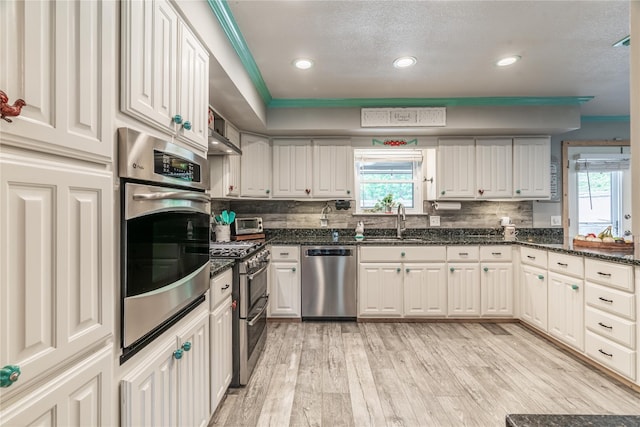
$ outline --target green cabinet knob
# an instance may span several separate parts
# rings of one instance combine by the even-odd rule
[[[181,115],[176,115],[173,117],[173,121],[177,124],[181,124],[183,119]]]
[[[351,194],[351,190],[347,190],[346,192],[347,194]]]
[[[443,190],[439,193],[442,195],[446,194],[445,193],[445,190]]]
[[[406,255],[404,251],[402,252],[401,253],[401,257],[404,257]]]
[[[519,189],[518,188],[515,192],[517,193],[515,194],[521,194],[521,190]]]
[[[10,387],[13,383],[17,381],[21,373],[19,365],[5,365],[0,371],[0,387]]]
[[[270,190],[268,189],[266,189],[266,194],[269,194],[270,192]]]
[[[191,342],[188,341],[184,343],[183,342],[182,349],[185,351],[190,351],[192,347],[192,346]]]
[[[573,290],[578,290],[579,288],[579,286],[575,284],[572,284],[571,287]]]
[[[544,278],[544,277],[541,273],[539,276],[538,274],[538,279],[543,280]]]
[[[182,358],[183,354],[183,350],[181,349],[176,349],[173,354],[174,358],[178,360]]]
[[[396,271],[399,273],[400,271],[401,273],[401,269],[398,267]]]
[[[292,272],[296,272],[296,268],[294,266],[292,269]]]
[[[186,130],[191,130],[192,126],[191,122],[187,121],[185,121],[183,125],[183,128]]]
[[[484,272],[488,272],[489,270],[489,268],[488,267],[484,267],[483,270]]]
[[[450,267],[450,272],[454,272],[455,270],[455,268],[454,267]]]
[[[409,270],[411,269],[407,268],[405,269],[406,273],[409,273],[411,271]]]

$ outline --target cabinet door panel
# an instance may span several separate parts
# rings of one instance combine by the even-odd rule
[[[301,313],[300,304],[300,271],[298,262],[273,262],[271,265],[270,298],[269,316],[278,317],[300,317]]]
[[[271,158],[271,149],[269,141],[265,138],[253,135],[243,134],[241,137],[243,155],[241,157],[241,176],[240,183],[242,196],[269,197],[271,192],[272,167]]]
[[[311,197],[312,164],[311,153],[311,140],[305,140],[299,141],[294,140],[290,141],[274,141],[273,150],[273,195],[276,197],[286,197],[290,196],[303,197]]]
[[[484,316],[513,316],[513,268],[512,264],[502,263],[483,263],[481,269],[481,314]]]
[[[112,180],[109,173],[83,170],[65,170],[65,166],[53,164],[27,166],[0,158],[2,173],[2,193],[6,198],[0,206],[1,235],[8,237],[0,242],[0,269],[2,273],[0,300],[8,322],[1,323],[0,363],[20,365],[25,374],[7,393],[11,393],[66,360],[75,357],[89,346],[112,334],[113,322],[113,264],[112,255],[113,233]]]
[[[568,344],[580,350],[584,350],[584,292],[582,280],[555,273],[549,273],[548,292],[548,330],[550,334],[558,338]]]
[[[502,139],[482,139],[476,140],[476,184],[477,190],[476,197],[480,199],[497,198],[512,198],[512,183],[513,179],[512,172],[512,139],[500,138]]]
[[[480,316],[480,294],[479,271],[479,265],[475,264],[449,263],[448,290],[448,315],[453,317],[462,316]]]
[[[349,140],[342,141],[314,141],[313,154],[313,193],[314,197],[348,197],[353,194],[353,179],[354,173],[353,152]]]
[[[474,183],[475,179],[475,139],[463,138],[465,139],[440,139],[438,145],[438,159],[437,163],[438,185],[438,193],[437,197],[441,199],[454,198],[474,198],[476,192]]]
[[[404,264],[404,312],[405,316],[433,316],[444,317],[447,313],[447,278],[445,268],[445,263],[435,263],[431,264]]]
[[[550,140],[547,136],[540,138],[514,138],[513,143],[513,165],[514,179],[513,183],[514,197],[543,198],[550,198]]]
[[[211,403],[210,412],[213,413],[222,399],[231,381],[232,373],[232,319],[231,298],[227,298],[211,315]]]
[[[403,275],[400,264],[360,264],[359,281],[359,315],[364,316],[402,316],[402,293],[403,291],[402,280]]]
[[[522,289],[522,319],[546,332],[548,324],[547,319],[548,310],[547,307],[547,271],[531,266],[526,265],[522,267],[521,291]]]

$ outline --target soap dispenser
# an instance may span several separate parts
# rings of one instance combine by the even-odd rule
[[[355,234],[356,232],[355,238],[357,239],[361,239],[365,236],[363,235],[364,231],[364,225],[363,221],[359,221],[355,229]]]

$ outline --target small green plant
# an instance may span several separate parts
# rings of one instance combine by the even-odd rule
[[[390,211],[397,203],[397,202],[393,200],[393,195],[394,194],[390,193],[384,197],[376,202],[375,207],[374,205],[373,211]]]

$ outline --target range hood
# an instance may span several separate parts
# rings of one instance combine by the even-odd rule
[[[209,127],[208,147],[208,151],[207,155],[241,155],[242,153],[241,149],[233,144],[230,140],[214,130]]]

